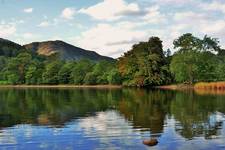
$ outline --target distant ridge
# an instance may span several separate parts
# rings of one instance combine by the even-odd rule
[[[99,61],[103,60],[110,61],[114,61],[114,59],[110,57],[100,55],[97,53],[93,51],[87,50],[74,46],[63,41],[58,40],[54,41],[34,42],[25,45],[21,45],[14,42],[6,39],[0,38],[0,56],[2,56],[13,57],[22,52],[27,51],[31,51],[39,55],[49,56],[53,54],[58,53],[61,59],[64,60],[75,60],[88,59],[92,61]]]
[[[22,52],[25,51],[25,48],[19,44],[16,43],[6,39],[0,38],[0,56],[13,57]]]
[[[54,41],[50,41],[38,42],[34,42],[23,46],[27,49],[33,50],[32,51],[37,53],[40,55],[50,56],[51,55],[55,53],[59,53],[61,59],[66,60],[74,60],[87,59],[95,61],[105,60],[112,61],[115,59],[108,57],[100,55],[97,53],[93,51],[86,50],[72,45],[65,42],[63,41],[58,40]]]

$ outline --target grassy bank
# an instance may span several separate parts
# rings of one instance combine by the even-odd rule
[[[205,90],[203,89],[208,90],[225,90],[225,82],[199,82],[201,83],[196,83],[194,86],[195,89],[202,89]]]
[[[181,84],[179,84],[169,85],[156,87],[156,88],[170,90],[194,90],[197,94],[204,95],[209,94],[224,95],[225,93],[225,82],[200,82],[193,85]]]
[[[196,83],[192,85],[184,84],[175,84],[171,85],[159,86],[156,88],[165,89],[169,89],[173,90],[182,89],[204,89],[211,90],[209,89],[216,90],[225,90],[225,81],[223,82],[202,82]]]

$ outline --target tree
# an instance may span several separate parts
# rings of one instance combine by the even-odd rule
[[[71,76],[73,67],[76,65],[74,62],[67,62],[60,68],[59,72],[58,77],[59,75],[59,83],[63,84],[67,84],[71,83],[71,78],[72,78]]]
[[[76,65],[74,67],[72,71],[71,77],[72,83],[79,85],[83,84],[84,83],[84,79],[86,74],[92,71],[93,65],[89,60],[81,60],[79,61],[78,61]]]
[[[25,74],[27,70],[32,59],[31,55],[28,53],[21,53],[15,58],[17,59],[18,69],[20,83],[25,83]]]
[[[33,60],[29,66],[26,72],[25,78],[26,80],[26,84],[42,84],[42,74],[44,70],[44,65],[43,63],[36,60]]]
[[[178,50],[174,55],[171,62],[170,67],[171,72],[174,74],[176,81],[181,82],[189,82],[191,85],[193,82],[204,81],[215,81],[220,79],[219,75],[217,70],[219,70],[217,68],[221,61],[219,57],[214,53],[218,52],[217,53],[221,52],[220,45],[219,47],[219,42],[217,39],[206,36],[202,39],[193,36],[193,35],[189,33],[183,35],[174,41],[174,47]],[[222,68],[223,68],[221,64],[220,66]]]
[[[96,63],[93,68],[93,75],[94,73],[97,77],[96,82],[98,84],[108,84],[108,82],[107,78],[108,74],[112,69],[113,68],[115,67],[115,64],[111,62],[107,61],[101,61],[97,63]]]
[[[169,74],[169,72],[165,73],[170,69],[165,69],[166,67],[168,68],[168,64],[166,64],[166,59],[163,52],[162,45],[162,41],[157,37],[152,37],[146,42],[140,42],[140,43],[133,46],[132,50],[128,51],[130,52],[125,53],[123,57],[119,58],[118,65],[119,71],[121,74],[124,80],[123,84],[127,85],[142,86],[152,86],[164,84],[168,83],[167,79],[164,74]]]
[[[18,84],[19,82],[19,78],[18,74],[13,73],[9,73],[7,76],[8,83],[11,84]]]
[[[3,70],[4,66],[5,67],[7,63],[7,58],[3,56],[0,56],[0,71]]]
[[[90,72],[88,73],[87,73],[84,79],[84,84],[89,85],[95,85],[97,82],[96,83],[97,79],[97,75],[91,72]]]
[[[50,63],[45,66],[45,69],[42,76],[43,80],[43,83],[48,84],[58,84],[59,82],[59,78],[58,73],[62,65],[62,62],[60,61],[54,61]]]
[[[175,49],[179,49],[177,50],[181,53],[187,51],[193,51],[197,50],[197,51],[201,50],[203,46],[202,47],[202,42],[199,38],[195,37],[190,33],[187,33],[181,36],[173,42],[174,46]]]
[[[112,69],[109,73],[107,77],[108,82],[109,84],[113,84],[117,85],[121,84],[122,78],[118,70],[116,69]]]
[[[195,78],[198,72],[197,67],[198,61],[197,63],[198,59],[199,52],[191,51],[185,51],[187,52],[178,53],[173,56],[172,61],[170,65],[170,69],[171,71],[175,76],[176,81],[181,82],[186,82],[193,83],[193,81],[197,78]]]

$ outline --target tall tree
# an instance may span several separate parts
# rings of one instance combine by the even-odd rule
[[[216,69],[218,65],[221,61],[215,53],[219,53],[222,51],[219,45],[219,41],[217,39],[210,37],[206,36],[202,39],[195,37],[192,34],[188,33],[183,35],[174,41],[174,46],[177,50],[177,51],[172,58],[171,64],[170,65],[170,69],[173,74],[174,74],[176,81],[181,82],[188,82],[192,84],[194,82],[200,81],[204,81],[219,80],[218,75],[217,69]],[[223,68],[222,66],[219,67]]]
[[[159,85],[167,83],[167,79],[165,74],[166,72],[169,74],[165,69],[167,65],[165,59],[164,52],[163,54],[162,41],[157,37],[152,37],[146,42],[140,42],[140,43],[133,46],[132,50],[126,53],[123,57],[119,58],[118,64],[120,73],[125,79],[124,85],[125,84],[129,85],[142,86],[148,86]]]

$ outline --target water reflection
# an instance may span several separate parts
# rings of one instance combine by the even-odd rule
[[[225,148],[225,115],[225,95],[199,95],[192,91],[186,92],[182,92],[140,89],[43,89],[0,89],[0,147],[24,149],[32,148],[41,149],[48,149],[53,146],[58,149],[67,147],[71,149],[103,148],[108,147],[113,149],[132,148],[141,149],[148,148],[141,143],[143,139],[155,138],[159,139],[159,143],[155,148],[164,149],[171,149],[186,148],[193,146],[197,149],[205,149],[213,147],[214,149]],[[206,145],[198,146],[201,142]]]

